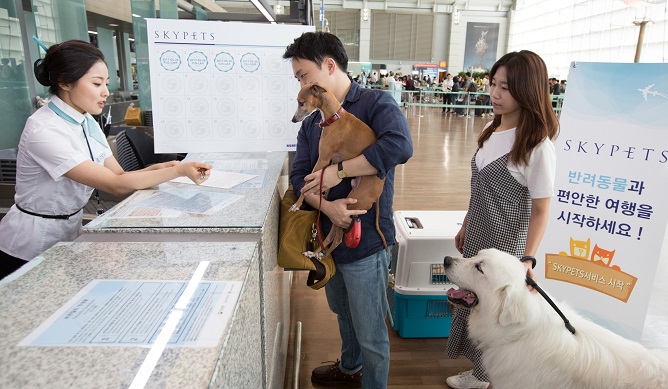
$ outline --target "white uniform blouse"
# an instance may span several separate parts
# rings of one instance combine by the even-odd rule
[[[90,199],[93,188],[71,180],[63,175],[84,161],[92,160],[82,126],[68,122],[52,111],[48,106],[44,106],[29,117],[23,131],[18,148],[15,203],[25,210],[42,215],[69,215],[81,209]],[[83,211],[67,219],[48,219],[27,214],[18,210],[14,205],[0,223],[0,250],[12,256],[29,261],[59,241],[72,241],[81,233]],[[113,155],[105,138],[103,144],[92,137],[85,131],[96,163],[103,165],[106,158]],[[51,99],[55,105],[78,122],[83,122],[84,116],[55,96]],[[85,114],[92,120],[91,114]]]

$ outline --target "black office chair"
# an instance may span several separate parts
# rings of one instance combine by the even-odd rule
[[[142,169],[148,166],[163,161],[154,154],[154,146],[153,139],[143,131],[136,128],[129,128],[125,130],[125,135],[137,159],[139,165],[139,169]]]
[[[138,163],[139,169],[142,169],[153,164],[175,160],[182,160],[185,156],[171,153],[157,154],[154,151],[154,141],[152,137],[145,132],[135,127],[130,127],[125,130],[125,136],[136,157]]]
[[[117,158],[118,162],[124,171],[134,171],[140,169],[138,160],[135,153],[128,140],[126,134],[127,129],[118,133],[115,139],[116,143],[117,153]]]

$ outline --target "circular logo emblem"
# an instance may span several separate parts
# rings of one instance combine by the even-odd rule
[[[165,135],[170,138],[174,139],[178,139],[182,137],[184,132],[183,125],[183,124],[174,121],[170,121],[165,124],[164,129]]]
[[[223,120],[218,123],[217,128],[218,133],[221,137],[226,138],[232,138],[236,133],[236,124],[234,121],[230,120]]]
[[[223,93],[230,93],[235,91],[235,82],[234,78],[230,75],[219,75],[216,79],[215,83],[218,90]]]
[[[169,71],[174,71],[180,67],[181,61],[180,56],[176,52],[171,50],[167,50],[161,54],[160,59],[160,63],[163,68]]]
[[[204,139],[209,137],[210,132],[210,127],[208,123],[202,120],[194,120],[191,125],[190,131],[193,136],[200,139]]]
[[[202,97],[193,98],[190,104],[190,108],[192,113],[197,116],[206,116],[209,112],[209,104],[208,100]]]
[[[242,101],[242,108],[245,114],[250,117],[256,116],[261,114],[261,107],[258,100],[254,99],[250,98],[252,99],[247,99]]]
[[[193,93],[200,94],[206,92],[209,86],[207,78],[203,75],[198,74],[196,75],[192,75],[189,79],[189,86]]]
[[[222,98],[217,104],[217,108],[219,113],[223,115],[235,115],[236,113],[236,105],[235,100],[228,98]]]
[[[245,121],[242,125],[243,131],[245,135],[249,138],[257,138],[261,135],[261,131],[262,131],[260,122],[253,120],[249,120],[251,121]]]
[[[286,90],[286,84],[283,78],[276,76],[270,78],[267,82],[267,89],[269,93],[274,94],[284,94]]]
[[[224,72],[227,72],[233,69],[234,65],[234,58],[229,53],[225,52],[220,52],[222,53],[217,54],[214,60],[214,64],[217,69]]]
[[[240,63],[242,68],[247,72],[254,72],[258,70],[260,65],[260,59],[256,54],[252,53],[245,53],[241,58]]]
[[[268,134],[275,138],[281,138],[284,134],[286,130],[286,122],[284,121],[274,120],[269,123],[267,130],[268,130]]]
[[[187,61],[188,65],[192,70],[197,71],[202,71],[206,68],[208,64],[208,60],[205,54],[198,51],[196,51],[191,53],[188,57]]]
[[[167,76],[163,78],[162,82],[163,90],[167,93],[177,93],[181,91],[182,85],[180,78],[176,76],[170,75],[165,75]]]
[[[183,106],[180,99],[175,97],[165,98],[163,105],[165,115],[174,116],[178,116],[182,114],[183,110]]]
[[[272,54],[268,59],[268,66],[271,71],[276,73],[281,72],[286,64],[286,61],[282,59],[281,55],[276,54]]]

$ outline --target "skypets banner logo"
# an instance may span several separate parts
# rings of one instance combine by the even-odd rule
[[[157,30],[153,30],[153,36],[156,41],[158,40],[166,42],[202,42],[211,41],[215,40],[215,32],[199,31],[177,31]]]

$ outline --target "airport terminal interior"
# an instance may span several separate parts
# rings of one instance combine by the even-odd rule
[[[206,160],[217,169],[248,175],[234,187],[200,187],[171,183],[121,197],[97,191],[83,210],[82,234],[75,241],[60,243],[0,282],[0,366],[0,387],[321,388],[310,380],[312,370],[342,358],[337,316],[330,310],[324,288],[315,290],[307,286],[308,271],[283,270],[277,263],[280,203],[291,171],[299,125],[290,122],[300,87],[288,60],[280,58],[286,46],[304,31],[330,32],[342,42],[349,60],[347,71],[353,83],[391,95],[409,124],[414,156],[395,169],[393,211],[398,234],[417,225],[425,234],[400,238],[393,249],[388,289],[390,357],[388,388],[449,388],[445,379],[474,367],[467,358],[449,359],[445,352],[452,316],[443,285],[436,281],[445,255],[457,255],[453,239],[470,204],[471,163],[482,131],[495,117],[487,78],[494,62],[510,51],[531,50],[545,61],[552,107],[561,127],[556,139],[557,169],[565,177],[552,199],[548,233],[560,233],[562,252],[539,260],[540,275],[558,298],[593,316],[592,320],[649,348],[668,350],[668,249],[666,193],[668,145],[664,124],[657,124],[668,104],[668,0],[0,0],[0,220],[14,207],[19,143],[27,118],[49,103],[50,95],[33,74],[33,66],[51,45],[73,39],[88,41],[103,52],[109,72],[109,96],[98,120],[115,158],[126,172],[173,160]],[[181,292],[165,297],[151,309],[138,305],[100,325],[111,309],[97,312],[68,338],[54,335],[69,325],[67,319],[95,311],[94,304],[108,306],[142,280],[193,293],[187,280],[198,275],[211,284],[195,293],[198,303],[179,307]],[[614,251],[604,265],[611,289],[572,278],[558,278],[547,263],[573,257],[574,238]],[[565,187],[582,173],[629,181],[637,203],[614,210],[620,229],[604,236],[591,223],[613,207],[603,183],[582,185],[564,200]],[[175,311],[193,319],[166,336],[175,343],[156,347]],[[564,213],[573,214],[576,196],[589,219],[563,221]],[[167,204],[202,195],[201,209]],[[594,143],[583,133],[606,128],[613,134]],[[609,153],[600,167],[579,157]],[[162,295],[137,286],[133,299]],[[103,284],[124,291],[105,298]],[[601,195],[599,213],[586,208]],[[627,258],[641,248],[645,258]],[[175,287],[164,280],[186,280]],[[612,170],[624,161],[626,172]],[[452,77],[462,84],[453,92]],[[151,319],[156,328],[144,331]],[[209,270],[198,269],[205,260]]]

